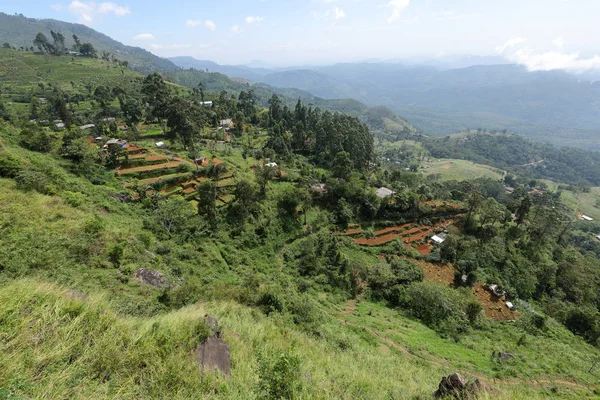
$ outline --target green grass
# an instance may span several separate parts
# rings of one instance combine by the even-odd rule
[[[424,169],[422,167],[421,171],[426,175],[440,175],[442,181],[455,180],[470,180],[480,178],[488,178],[496,180],[502,179],[503,175],[500,170],[489,166],[474,163],[466,160],[450,159],[442,159],[424,163],[430,166],[430,168]]]

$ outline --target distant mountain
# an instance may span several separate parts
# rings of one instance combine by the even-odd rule
[[[273,72],[273,70],[262,68],[253,68],[246,66],[221,65],[212,61],[204,60],[198,60],[192,57],[185,56],[168,58],[176,65],[185,69],[195,69],[210,72],[216,72],[224,74],[232,78],[241,78],[256,82],[262,82],[263,77]]]
[[[594,74],[574,75],[563,71],[531,72],[521,66],[509,64],[472,66],[466,68],[443,70],[429,66],[410,66],[386,63],[357,63],[291,70],[265,75],[262,81],[274,86],[285,87],[295,87],[325,98],[349,97],[373,106],[385,106],[406,117],[426,133],[444,135],[470,128],[505,129],[562,145],[567,144],[600,149],[600,82],[593,82]]]
[[[65,36],[68,45],[74,45],[73,34],[77,35],[82,43],[89,42],[99,51],[108,51],[114,54],[117,59],[128,61],[131,68],[143,73],[148,73],[158,71],[172,71],[179,68],[169,60],[159,57],[139,47],[127,46],[95,30],[84,25],[71,23],[50,19],[39,19],[27,18],[21,15],[10,15],[0,12],[0,42],[9,44],[17,48],[34,46],[32,42],[39,31],[50,37],[50,31],[60,32]]]

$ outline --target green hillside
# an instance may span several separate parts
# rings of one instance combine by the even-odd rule
[[[74,44],[72,36],[77,35],[81,43],[91,43],[99,52],[108,51],[123,61],[128,61],[131,68],[144,73],[159,71],[169,71],[179,69],[170,61],[159,57],[141,48],[123,45],[107,36],[84,25],[49,19],[41,19],[27,18],[21,15],[10,15],[0,12],[0,42],[9,44],[17,49],[21,47],[30,48],[37,34],[41,32],[50,38],[50,31],[60,32],[65,36],[68,47]]]
[[[600,322],[599,303],[600,260],[578,237],[593,239],[593,227],[586,231],[555,187],[539,195],[541,183],[514,173],[514,194],[507,194],[494,169],[476,166],[490,173],[467,176],[468,161],[449,179],[430,179],[417,168],[428,156],[429,138],[389,143],[407,132],[369,126],[355,116],[329,111],[311,103],[270,95],[267,108],[245,88],[232,86],[229,93],[213,93],[210,86],[194,91],[164,80],[157,73],[145,76],[97,59],[44,56],[3,50],[0,127],[0,398],[245,399],[431,399],[442,377],[458,372],[472,383],[479,379],[481,399],[594,399],[600,392]],[[200,347],[211,333],[211,326],[202,319],[208,312],[217,319],[221,330],[217,337],[229,344],[230,376],[200,368]],[[398,124],[386,110],[375,109],[369,123]],[[436,245],[433,236],[447,234],[443,245]],[[390,188],[393,193],[382,197],[380,188]],[[86,73],[95,82],[88,88]],[[216,82],[231,84],[214,74]],[[349,102],[340,107],[361,107]]]

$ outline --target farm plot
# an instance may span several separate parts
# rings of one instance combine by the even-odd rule
[[[506,304],[504,297],[499,297],[484,288],[484,284],[480,282],[473,287],[473,292],[479,302],[482,306],[485,313],[489,318],[495,321],[509,321],[518,319],[521,315],[516,311],[511,311]]]
[[[336,236],[353,236],[362,233],[362,229],[359,227],[357,228],[350,228],[343,232],[334,232],[333,235]]]
[[[452,223],[456,221],[453,220],[449,220],[432,226],[420,226],[409,229],[406,229],[412,225],[408,224],[395,227],[386,228],[376,232],[374,238],[360,238],[354,241],[354,244],[365,246],[379,246],[389,243],[398,238],[402,238],[402,241],[407,244],[410,244],[422,242],[429,236],[440,230],[444,229]]]

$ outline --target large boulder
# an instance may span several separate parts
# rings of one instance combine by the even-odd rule
[[[439,385],[438,389],[434,394],[436,398],[443,398],[453,396],[458,399],[462,397],[462,394],[465,390],[467,386],[467,382],[459,373],[455,373],[445,377],[443,377]]]
[[[142,284],[152,286],[158,289],[165,289],[171,287],[171,284],[168,280],[164,275],[157,271],[143,268],[134,271],[133,276],[139,280]]]
[[[230,350],[229,346],[222,338],[222,332],[218,325],[218,321],[212,316],[206,313],[204,320],[210,331],[210,336],[199,345],[196,351],[196,355],[202,374],[206,371],[210,372],[214,372],[218,371],[227,376],[230,376]]]
[[[492,393],[496,391],[489,385],[477,379],[470,383],[458,373],[453,374],[442,378],[437,391],[434,394],[435,398],[454,398],[458,400],[475,399],[484,392]]]

